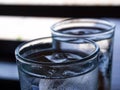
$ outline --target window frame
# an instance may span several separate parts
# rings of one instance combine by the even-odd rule
[[[107,17],[113,17],[118,18],[120,17],[120,13],[118,13],[118,12],[120,8],[120,6],[57,6],[53,5],[55,6],[45,5],[4,5],[0,4],[0,15],[9,16],[24,16],[29,17],[27,16],[38,17],[69,17],[73,18],[74,16],[74,18],[85,17],[93,18],[94,16],[94,18]],[[15,62],[14,51],[17,46],[21,43],[25,41],[4,40],[1,40],[0,38],[0,58],[4,58],[6,57],[8,58],[4,60],[11,61]],[[14,59],[12,60],[9,59]]]

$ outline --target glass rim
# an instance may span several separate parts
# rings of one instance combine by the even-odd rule
[[[83,39],[82,37],[82,39],[87,41],[93,45],[94,45],[95,49],[96,50],[91,51],[93,52],[87,56],[86,56],[83,58],[75,61],[67,62],[60,63],[46,62],[42,62],[36,61],[26,58],[21,55],[20,54],[20,49],[25,45],[31,43],[29,42],[33,42],[37,40],[42,40],[47,38],[51,38],[52,40],[52,37],[42,37],[44,38],[39,38],[27,41],[23,43],[22,43],[16,47],[15,52],[15,56],[17,60],[25,63],[31,64],[31,63],[35,64],[48,65],[68,65],[78,63],[83,63],[89,61],[93,58],[97,57],[100,50],[99,46],[93,41],[88,39]]]
[[[57,22],[50,27],[51,28],[51,32],[55,34],[56,35],[70,37],[82,37],[80,38],[89,37],[100,36],[102,33],[102,35],[111,33],[112,31],[113,33],[116,26],[114,23],[109,21],[108,23],[108,20],[101,19],[91,18],[70,18],[68,19],[67,19],[60,21]],[[54,29],[56,28],[54,27],[61,25],[61,24],[66,22],[67,24],[67,21],[69,25],[69,21],[75,21],[77,24],[77,22],[80,23],[78,22],[83,23],[87,23],[85,22],[90,23],[91,23],[95,22],[106,25],[109,25],[110,28],[108,30],[107,28],[105,32],[98,33],[88,34],[79,35],[75,35],[63,33],[56,32],[58,31]]]

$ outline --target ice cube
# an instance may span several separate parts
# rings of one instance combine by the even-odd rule
[[[66,61],[67,59],[67,58],[66,54],[62,53],[54,53],[54,54],[46,56],[45,57],[51,61],[55,63],[61,63]]]
[[[39,83],[39,90],[49,90],[50,85],[52,82],[52,80],[46,79],[41,79]]]
[[[100,70],[104,76],[106,75],[106,71],[108,67],[109,62],[108,64],[109,60],[109,56],[107,52],[103,53],[102,51],[100,54],[100,55],[99,59],[100,57],[99,62],[99,66]]]
[[[83,87],[82,83],[81,82],[83,78],[75,77],[73,78],[69,78],[65,80],[61,86],[60,85],[58,90],[84,90]],[[86,89],[85,88],[85,90],[86,90]]]
[[[40,78],[33,78],[32,83],[33,84],[37,86],[39,85]]]
[[[77,32],[71,31],[72,32],[67,32],[67,34],[76,35],[81,35],[86,34],[86,32],[81,30],[82,31],[75,31]]]
[[[89,74],[88,76],[84,75],[76,77],[63,79],[41,79],[39,83],[39,90],[88,90],[89,87],[89,90],[96,90],[97,86],[95,86],[93,85],[95,84],[96,85],[97,81],[95,76],[93,79],[94,73],[91,73],[89,77]],[[94,86],[95,87],[91,87],[93,86]]]
[[[83,88],[87,88],[85,87],[86,86],[82,84],[82,79],[84,78],[80,78],[76,77],[74,78],[60,79],[41,79],[39,83],[39,90],[78,90],[82,89],[83,90]],[[84,89],[86,90],[88,89]]]
[[[66,53],[68,61],[69,60],[79,60],[83,58],[79,55],[70,53]]]
[[[32,90],[39,90],[39,87],[34,85],[30,86],[32,87]]]
[[[64,89],[60,89],[59,86],[61,86],[63,84],[64,80],[60,79],[41,79],[39,83],[39,90],[62,90]]]
[[[97,80],[98,76],[97,78],[98,74],[97,76],[98,72],[97,73],[98,69],[97,67],[96,69],[83,75],[78,76],[70,78],[65,79],[63,83],[63,84],[58,87],[60,89],[55,89],[58,90],[89,90],[87,89],[92,90],[97,90]]]
[[[83,58],[78,55],[70,53],[53,53],[55,54],[45,56],[46,58],[52,62],[57,63],[67,62],[75,60],[81,60],[79,59]]]

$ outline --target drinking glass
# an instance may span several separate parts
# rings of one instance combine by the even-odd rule
[[[100,52],[99,69],[99,90],[110,90],[111,86],[111,85],[112,63],[113,46],[114,42],[114,36],[115,24],[112,23],[112,22],[100,19],[90,18],[71,18],[73,19],[69,19],[58,22],[54,24],[51,28],[53,38],[55,37],[53,36],[58,36],[60,40],[64,38],[70,37],[73,38],[86,38],[95,41],[100,48]],[[67,46],[66,48],[68,48]]]
[[[55,41],[50,37],[43,37],[45,38],[41,38],[29,41],[22,44],[17,47],[15,51],[15,54],[18,67],[19,76],[21,88],[21,90],[89,90],[97,90],[98,86],[98,70],[99,48],[93,41],[85,39],[71,38],[67,38],[57,43],[55,42],[59,41],[57,37]],[[73,48],[65,48],[66,46],[69,47],[69,46]]]

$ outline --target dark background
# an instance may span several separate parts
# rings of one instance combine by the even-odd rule
[[[118,17],[119,19],[120,15],[119,10],[120,10],[120,6],[54,6],[56,5],[52,6],[46,5],[48,6],[38,5],[39,6],[35,5],[0,5],[0,15],[5,15],[20,16],[30,16],[45,17],[95,17],[93,18],[98,17],[113,17],[117,18]]]

